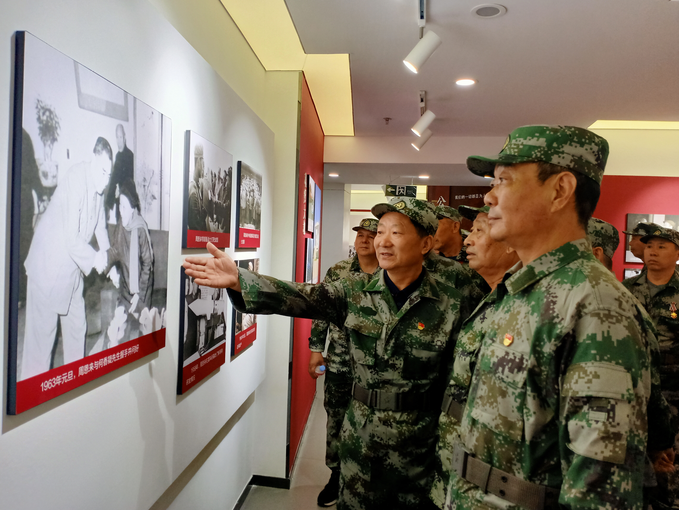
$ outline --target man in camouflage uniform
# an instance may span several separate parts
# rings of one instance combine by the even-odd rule
[[[458,209],[461,215],[473,222],[472,231],[465,240],[469,262],[469,267],[482,277],[481,282],[484,295],[493,291],[508,270],[518,262],[518,255],[507,243],[495,241],[490,237],[488,218],[489,207],[476,208],[469,206],[461,205]],[[439,423],[440,440],[436,448],[441,462],[441,472],[437,474],[431,492],[431,499],[439,508],[443,508],[445,500],[446,485],[451,476],[452,466],[452,455],[455,443],[459,442],[459,420],[461,416],[461,406],[456,406],[453,411],[458,411],[454,418],[446,412],[441,415]],[[452,403],[452,395],[447,395],[444,404],[447,412]]]
[[[439,221],[438,227],[434,239],[434,250],[441,255],[447,258],[456,258],[461,254],[463,246],[463,239],[461,231],[461,224],[462,216],[455,208],[441,205],[435,208],[437,217]]]
[[[611,224],[596,218],[591,218],[588,223],[587,232],[594,256],[608,269],[612,272],[612,258],[619,244],[619,234],[617,229]]]
[[[480,288],[484,287],[483,280],[477,273],[469,267],[464,244],[464,239],[469,233],[461,229],[461,224],[462,216],[455,208],[442,205],[435,207],[436,214],[439,221],[439,225],[434,240],[434,251],[442,257],[453,260],[460,263],[463,269],[475,285]]]
[[[489,206],[478,208],[462,205],[458,208],[462,215],[473,222],[472,230],[465,240],[465,245],[469,268],[473,270],[481,276],[486,285],[486,294],[493,290],[501,280],[506,272],[518,262],[518,256],[508,243],[493,240],[490,234],[490,227],[488,218]]]
[[[380,269],[372,279],[350,277],[337,282],[314,285],[284,282],[239,269],[225,253],[207,244],[214,258],[188,257],[184,263],[187,273],[200,284],[227,288],[237,309],[255,313],[272,313],[326,320],[347,330],[353,373],[353,397],[345,416],[340,442],[341,484],[338,509],[425,509],[431,506],[429,495],[436,462],[435,447],[436,430],[441,399],[452,361],[452,352],[459,327],[473,304],[451,277],[436,279],[423,265],[425,255],[433,248],[433,238],[438,222],[431,205],[417,199],[396,197],[387,204],[379,204],[371,210],[380,220],[375,242]],[[469,281],[460,272],[461,280]]]
[[[656,327],[660,353],[659,361],[662,392],[671,407],[675,418],[679,412],[679,321],[677,307],[679,300],[679,274],[676,264],[679,259],[679,232],[656,225],[654,230],[639,240],[645,245],[644,258],[646,265],[646,272],[624,281],[624,285],[641,303],[649,313]],[[656,471],[661,463],[660,471],[657,475],[658,487],[651,497],[653,508],[679,508],[679,471],[675,468],[679,462],[679,437],[674,441],[674,452],[670,451],[668,457],[655,455]],[[674,463],[675,469],[662,469],[663,460]],[[676,420],[672,429],[676,431]]]
[[[309,374],[314,379],[318,377],[316,370],[321,364],[326,366],[324,385],[324,405],[327,415],[326,454],[326,464],[331,470],[331,478],[319,495],[317,501],[318,505],[322,507],[332,506],[336,502],[339,490],[340,465],[338,451],[338,441],[345,413],[351,399],[352,376],[347,337],[343,331],[333,324],[321,320],[313,321],[309,345],[311,352],[309,364]],[[354,247],[357,253],[352,258],[341,261],[329,268],[323,283],[331,283],[349,277],[349,275],[374,274],[379,267],[375,252],[374,241],[377,230],[378,220],[371,218],[364,218],[353,230],[357,232]],[[328,342],[328,349],[325,359],[322,354]]]
[[[647,438],[646,408],[651,394],[650,348],[655,341],[651,319],[608,270],[595,259],[586,238],[586,226],[597,201],[608,149],[606,140],[582,128],[563,126],[526,126],[513,131],[497,157],[468,157],[467,166],[479,176],[494,172],[493,189],[485,196],[492,239],[510,243],[521,260],[476,310],[466,323],[457,345],[453,375],[447,393],[457,399],[468,391],[459,431],[461,440],[453,455],[453,470],[446,508],[554,508],[559,504],[571,508],[642,508],[642,480]]]
[[[634,227],[632,231],[623,231],[623,233],[630,236],[629,248],[632,254],[643,261],[644,257],[645,244],[641,240],[642,237],[650,233],[660,226],[654,223],[646,223],[640,222]],[[646,269],[644,265],[643,272]]]

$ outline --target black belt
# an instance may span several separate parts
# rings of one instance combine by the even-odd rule
[[[455,419],[461,423],[463,415],[465,406],[455,400],[450,396],[446,395],[443,400],[441,408],[442,412]]]
[[[528,510],[540,510],[558,508],[559,490],[542,485],[526,481],[492,466],[474,457],[464,450],[463,446],[458,443],[454,448],[452,466],[454,471],[462,478],[476,485],[485,493],[490,493]]]
[[[441,399],[439,391],[433,397],[430,393],[418,392],[388,392],[380,390],[368,390],[359,385],[354,383],[352,390],[352,395],[354,399],[374,409],[397,411],[435,411],[438,407],[438,403]]]

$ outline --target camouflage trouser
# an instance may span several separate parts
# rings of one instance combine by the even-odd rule
[[[327,415],[326,458],[326,465],[332,470],[339,469],[340,464],[339,453],[339,444],[340,434],[345,415],[351,399],[352,380],[350,376],[344,374],[340,374],[327,370],[324,382],[324,405]]]
[[[436,508],[429,498],[434,471],[436,427],[438,413],[405,413],[369,410],[362,404],[352,400],[343,423],[340,446],[341,470],[339,499],[337,505],[337,510],[363,510],[402,509],[423,510]],[[404,419],[400,419],[403,415],[409,415]],[[358,407],[363,409],[356,413]]]
[[[676,435],[674,446],[675,458],[674,462],[675,468],[675,473],[656,473],[657,485],[658,486],[648,491],[650,503],[654,510],[679,509],[679,434]],[[679,414],[679,401],[667,399],[671,408],[673,416],[677,419]]]
[[[450,481],[452,468],[452,455],[455,444],[460,442],[459,429],[459,422],[446,414],[441,414],[439,421],[439,439],[436,450],[438,461],[435,476],[430,495],[431,499],[438,508],[442,509],[444,506],[446,495]]]

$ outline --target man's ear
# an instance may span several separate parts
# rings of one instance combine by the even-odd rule
[[[592,248],[593,253],[595,257],[596,258],[603,263],[605,263],[604,254],[603,248],[598,246]]]
[[[461,223],[456,221],[453,221],[453,232],[455,233],[459,233],[461,229]]]
[[[422,238],[422,253],[423,255],[428,253],[433,249],[434,243],[434,237],[431,235],[427,235],[426,237]]]
[[[572,172],[562,172],[556,175],[552,183],[553,193],[552,211],[557,211],[564,208],[570,201],[575,199],[575,191],[577,187],[577,178]]]

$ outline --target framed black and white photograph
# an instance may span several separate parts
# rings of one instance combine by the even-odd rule
[[[260,246],[261,221],[262,181],[262,176],[254,171],[246,164],[239,160],[237,168],[238,173],[237,208],[237,248],[256,248]]]
[[[225,289],[215,289],[196,284],[193,278],[187,276],[182,268],[183,295],[181,300],[180,319],[179,359],[177,393],[182,394],[186,392],[224,364],[226,359],[227,316],[227,309],[228,297]]]
[[[11,213],[8,414],[18,414],[154,352],[165,346],[165,323],[170,192],[171,119],[29,33],[16,32]]]
[[[307,174],[306,179],[306,216],[305,233],[314,233],[314,227],[315,195],[317,187],[314,180],[311,175]]]
[[[651,214],[627,214],[627,224],[626,231],[631,231],[640,223],[654,223],[663,227],[679,231],[679,215]],[[641,259],[634,256],[629,248],[629,244],[631,236],[627,235],[625,242],[625,262],[644,263]]]
[[[257,339],[257,317],[255,314],[243,313],[233,309],[233,326],[231,358],[233,360],[252,344]],[[237,260],[237,266],[255,272],[259,271],[260,258]]]
[[[185,187],[184,214],[184,248],[204,248],[209,241],[219,248],[230,247],[231,211],[233,170],[233,159],[232,155],[194,132],[187,130],[186,137]]]

